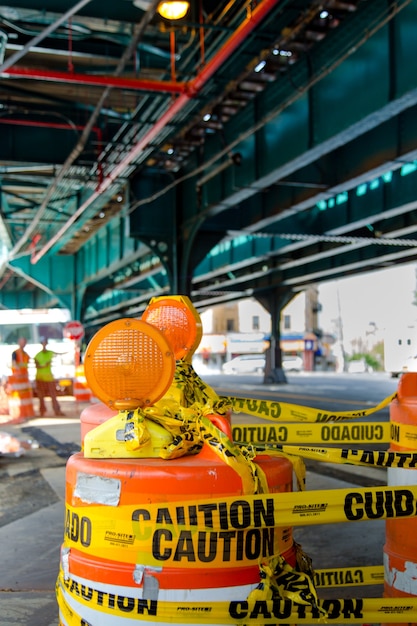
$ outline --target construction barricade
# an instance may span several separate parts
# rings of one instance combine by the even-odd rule
[[[391,436],[390,450],[407,460],[414,459],[414,469],[405,469],[400,466],[388,468],[387,479],[388,484],[396,488],[401,485],[417,486],[417,416],[417,373],[407,373],[402,376],[399,382],[397,396],[391,403],[390,412]],[[391,597],[417,597],[417,519],[406,516],[402,519],[386,519],[386,542],[384,548],[385,586],[385,595]]]
[[[33,395],[31,383],[28,377],[27,371],[15,372],[8,378],[7,392],[8,390],[8,400],[9,414],[13,421],[17,423],[24,421],[35,416],[33,401]]]
[[[336,624],[417,623],[417,599],[411,589],[406,599],[389,587],[382,598],[320,598],[321,587],[332,586],[324,570],[315,573],[310,558],[293,539],[293,527],[375,520],[413,521],[417,513],[417,487],[412,480],[392,485],[362,488],[305,491],[304,459],[411,470],[417,463],[417,452],[392,450],[386,452],[323,447],[340,428],[350,431],[358,444],[372,432],[380,443],[389,443],[389,431],[397,432],[398,415],[392,415],[393,425],[370,422],[351,423],[356,417],[364,418],[402,399],[400,391],[369,410],[324,414],[321,410],[278,402],[219,396],[192,370],[190,354],[196,341],[186,334],[177,346],[172,328],[177,315],[167,324],[163,312],[174,303],[168,297],[158,311],[159,298],[151,302],[157,312],[146,320],[121,320],[104,327],[91,341],[86,353],[86,375],[93,392],[103,403],[83,412],[81,430],[83,452],[69,458],[66,475],[66,520],[57,590],[61,626],[104,624],[126,626],[139,622],[147,624]],[[357,579],[348,568],[332,568],[332,580],[351,586],[385,582],[382,566],[361,568]],[[273,423],[269,424],[233,425],[233,414],[241,411]],[[173,308],[194,310],[186,298],[176,297]],[[386,558],[392,559],[394,532],[385,546]],[[299,491],[293,491],[293,475]]]
[[[73,383],[73,392],[76,403],[77,402],[83,403],[90,402],[92,395],[91,391],[89,387],[86,379],[83,364],[76,367],[75,373],[75,377]]]

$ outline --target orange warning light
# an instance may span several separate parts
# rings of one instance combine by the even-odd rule
[[[84,360],[85,375],[92,392],[96,397],[113,409],[120,410],[140,408],[152,405],[164,395],[172,382],[175,369],[175,359],[173,350],[164,334],[157,328],[145,321],[128,318],[124,318],[109,323],[97,332],[88,345]]]
[[[176,360],[182,360],[191,361],[192,356],[201,341],[202,335],[202,326],[201,319],[197,311],[187,296],[180,296],[156,297],[152,299],[142,315],[143,320],[159,329],[164,335],[172,347]]]

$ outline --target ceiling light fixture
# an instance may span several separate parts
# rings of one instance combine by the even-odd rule
[[[164,18],[170,20],[175,20],[182,19],[187,13],[190,7],[190,2],[187,1],[171,0],[160,2],[157,8],[157,12]]]
[[[266,62],[265,60],[261,60],[254,68],[254,72],[259,73],[266,66]]]

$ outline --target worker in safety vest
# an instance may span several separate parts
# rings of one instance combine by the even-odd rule
[[[41,417],[45,415],[46,412],[45,397],[49,397],[51,398],[53,410],[56,416],[63,416],[64,414],[61,410],[57,397],[55,382],[52,370],[52,362],[53,358],[57,353],[47,349],[47,339],[41,336],[40,341],[42,345],[42,350],[35,355],[35,362],[37,370],[36,375],[36,387],[39,400],[39,413]]]
[[[13,375],[18,375],[25,376],[26,379],[28,379],[28,367],[30,358],[28,354],[24,349],[27,343],[26,337],[19,337],[18,342],[19,348],[15,350],[12,354],[12,369]]]

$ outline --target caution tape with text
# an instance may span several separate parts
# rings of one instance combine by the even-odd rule
[[[393,518],[413,517],[417,515],[417,486],[391,487],[386,486],[354,489],[320,490],[309,492],[307,498],[305,492],[290,492],[249,495],[238,497],[141,505],[121,505],[117,507],[90,506],[77,508],[66,504],[65,547],[74,547],[84,552],[103,558],[114,553],[114,547],[119,545],[118,561],[168,567],[227,567],[234,563],[245,560],[257,562],[259,558],[275,555],[274,532],[275,527],[299,526]]]
[[[158,622],[178,624],[198,623],[207,624],[264,624],[265,626],[280,623],[310,624],[315,621],[318,623],[323,620],[327,623],[379,623],[384,622],[409,623],[413,621],[417,610],[417,598],[367,598],[331,599],[319,600],[317,607],[306,604],[299,604],[287,599],[249,599],[218,602],[173,602],[145,599],[105,591],[96,586],[85,585],[74,578],[66,580],[60,574],[56,589],[59,608],[67,626],[90,626],[89,622],[80,616],[79,611],[88,608],[115,617],[134,617],[135,621]]]
[[[387,406],[396,398],[397,394],[394,393],[372,408],[353,411],[328,413],[320,409],[273,401],[234,397],[221,397],[226,404],[230,404],[235,413],[241,412],[256,416],[260,418],[272,421],[312,423],[317,422],[331,422],[347,420],[369,416]]]
[[[399,445],[413,449],[417,440],[417,426],[410,424],[402,424],[392,420],[388,422],[333,423],[301,425],[292,423],[275,425],[251,424],[239,424],[233,426],[233,441],[242,444],[264,444],[277,445],[285,443],[347,443],[356,444],[369,442],[376,443],[388,443],[393,442]]]

